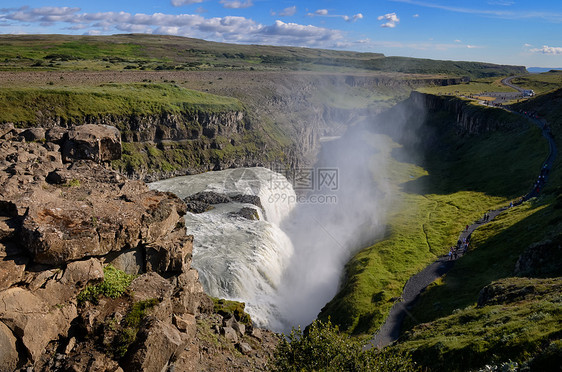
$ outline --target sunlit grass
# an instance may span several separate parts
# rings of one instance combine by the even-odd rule
[[[47,85],[43,87],[7,88],[0,90],[0,122],[29,123],[37,123],[38,117],[45,116],[59,117],[64,121],[80,119],[86,116],[97,117],[107,115],[125,116],[159,114],[164,112],[173,113],[201,110],[209,112],[243,110],[242,104],[235,98],[218,96],[206,93],[185,89],[172,84],[104,84],[96,86],[70,87],[55,87]]]
[[[433,120],[443,120],[440,124],[431,124],[431,116],[427,128],[440,127],[441,143],[428,153],[423,161],[399,155],[403,148],[394,143],[387,150],[376,153],[374,163],[388,162],[388,176],[396,199],[388,215],[386,233],[380,242],[359,252],[346,266],[346,280],[340,292],[323,310],[321,317],[329,316],[345,330],[360,335],[370,335],[380,326],[394,302],[401,294],[402,289],[407,280],[441,255],[445,254],[456,241],[464,226],[480,219],[485,212],[503,205],[527,192],[547,153],[547,147],[537,128],[516,126],[510,130],[462,138],[457,135],[446,134],[444,123],[449,123],[455,119],[433,116]]]

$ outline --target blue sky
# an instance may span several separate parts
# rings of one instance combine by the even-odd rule
[[[562,0],[519,1],[515,0],[347,0],[300,1],[288,0],[112,0],[23,0],[19,2],[0,0],[0,34],[48,33],[103,35],[121,33],[145,33],[178,35],[225,42],[299,46],[384,53],[390,55],[439,59],[481,61],[496,63],[544,67],[562,67]]]

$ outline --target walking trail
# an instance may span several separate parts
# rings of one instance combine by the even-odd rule
[[[456,259],[451,259],[446,255],[440,257],[434,262],[417,274],[413,275],[407,282],[404,287],[400,301],[395,303],[391,309],[387,318],[379,330],[365,347],[365,349],[369,349],[375,346],[381,348],[391,344],[399,338],[401,326],[405,317],[409,314],[411,317],[410,311],[420,294],[427,286],[450,270],[453,266]],[[511,111],[529,119],[542,130],[543,135],[548,141],[550,149],[549,154],[547,158],[542,165],[539,177],[537,181],[530,191],[517,202],[514,206],[519,204],[533,197],[537,196],[540,191],[544,187],[557,154],[556,144],[548,126],[544,119],[540,119],[533,113],[522,112],[522,113]],[[466,237],[468,240],[473,231],[494,219],[498,215],[510,207],[506,206],[499,209],[488,212],[489,218],[485,220],[484,217],[470,225],[460,233],[459,239],[462,243]]]

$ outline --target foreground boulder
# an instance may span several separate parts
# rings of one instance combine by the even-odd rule
[[[114,126],[87,124],[73,128],[67,132],[67,139],[63,147],[63,161],[68,162],[80,159],[102,162],[120,159],[121,155],[121,141],[120,132]]]

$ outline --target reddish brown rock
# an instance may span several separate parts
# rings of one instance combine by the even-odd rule
[[[115,127],[104,125],[85,124],[68,130],[67,139],[63,146],[63,161],[70,162],[79,159],[101,162],[116,160],[121,157],[121,140],[119,131]]]

